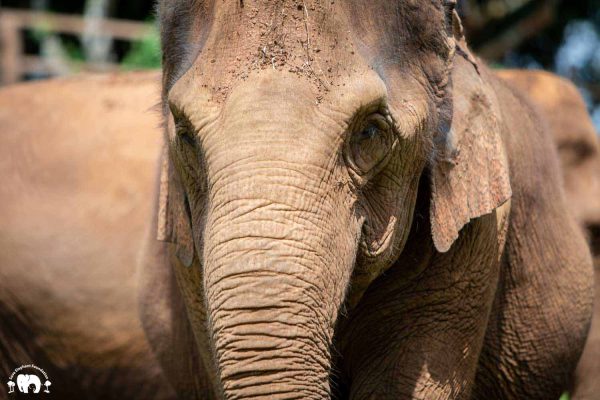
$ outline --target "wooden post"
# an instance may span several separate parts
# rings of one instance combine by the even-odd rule
[[[23,44],[20,35],[20,24],[15,19],[0,12],[0,38],[1,42],[0,63],[0,83],[5,84],[13,83],[19,81],[21,77],[22,66],[21,59],[23,52]]]

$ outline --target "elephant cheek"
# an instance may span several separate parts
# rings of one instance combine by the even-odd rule
[[[415,207],[417,199],[419,180],[414,178],[411,183],[405,185],[401,188],[394,188],[393,194],[388,192],[387,197],[394,198],[394,201],[379,201],[366,208],[366,221],[362,231],[362,237],[350,291],[348,295],[348,304],[351,309],[357,305],[370,285],[390,268],[403,250],[412,228]],[[385,187],[391,187],[388,183]],[[384,209],[388,212],[380,212]]]

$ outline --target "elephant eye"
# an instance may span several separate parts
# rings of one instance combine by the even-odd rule
[[[386,118],[380,114],[376,114],[371,116],[362,124],[351,137],[348,151],[351,164],[360,176],[371,175],[377,172],[387,159],[393,144],[392,128]]]
[[[176,122],[176,129],[177,139],[185,145],[193,147],[197,146],[196,145],[196,140],[195,131],[191,123],[186,119],[177,119]]]
[[[180,173],[184,180],[194,180],[201,175],[202,156],[196,130],[193,123],[182,113],[172,109],[174,120],[175,136],[172,145],[172,150],[171,154]]]
[[[178,148],[190,146],[195,148],[196,144],[196,131],[193,124],[183,111],[174,104],[169,102],[169,107],[173,118],[175,131],[175,143]]]

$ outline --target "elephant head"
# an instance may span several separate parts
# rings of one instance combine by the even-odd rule
[[[163,94],[166,123],[166,142],[160,193],[158,238],[170,243],[171,258],[197,342],[208,343],[213,351],[202,360],[226,398],[329,398],[333,339],[340,312],[357,304],[370,284],[387,270],[401,254],[410,231],[420,188],[425,187],[430,202],[431,233],[436,250],[444,253],[451,248],[465,224],[502,206],[511,196],[506,159],[500,139],[497,104],[464,44],[454,1],[385,0],[341,2],[244,0],[239,2],[193,1],[162,1],[159,5],[164,55]],[[460,81],[462,93],[454,95],[453,80]]]
[[[595,254],[600,253],[598,238],[600,234],[600,168],[600,142],[595,128],[587,112],[587,107],[576,86],[567,80],[542,71],[530,71],[506,70],[498,72],[500,76],[518,88],[527,92],[529,96],[535,103],[544,118],[548,123],[548,127],[554,138],[560,158],[566,195],[570,210],[582,226],[590,230],[595,239]]]
[[[33,387],[33,393],[39,393],[41,388],[41,383],[40,379],[37,375],[33,374],[19,374],[17,377],[17,385],[21,393],[28,393],[32,385]]]

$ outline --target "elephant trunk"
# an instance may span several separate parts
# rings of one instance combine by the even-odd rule
[[[263,398],[268,399],[288,399],[291,395],[306,399],[322,399],[329,398],[328,378],[330,365],[329,347],[332,335],[331,322],[317,311],[323,304],[312,306],[297,303],[309,299],[317,303],[320,295],[314,287],[291,276],[282,270],[295,268],[291,265],[273,266],[272,270],[258,261],[240,260],[240,264],[245,264],[245,272],[217,278],[220,282],[211,283],[209,306],[214,344],[221,382],[227,399]]]
[[[225,399],[330,399],[329,377],[331,364],[330,355],[334,326],[350,279],[361,225],[347,205],[342,212],[328,187],[315,188],[301,182],[320,182],[309,176],[311,168],[273,168],[270,172],[263,167],[256,171],[248,165],[238,177],[234,171],[226,174],[228,183],[214,185],[203,237],[208,238],[203,246],[204,280],[209,318],[209,329]]]

